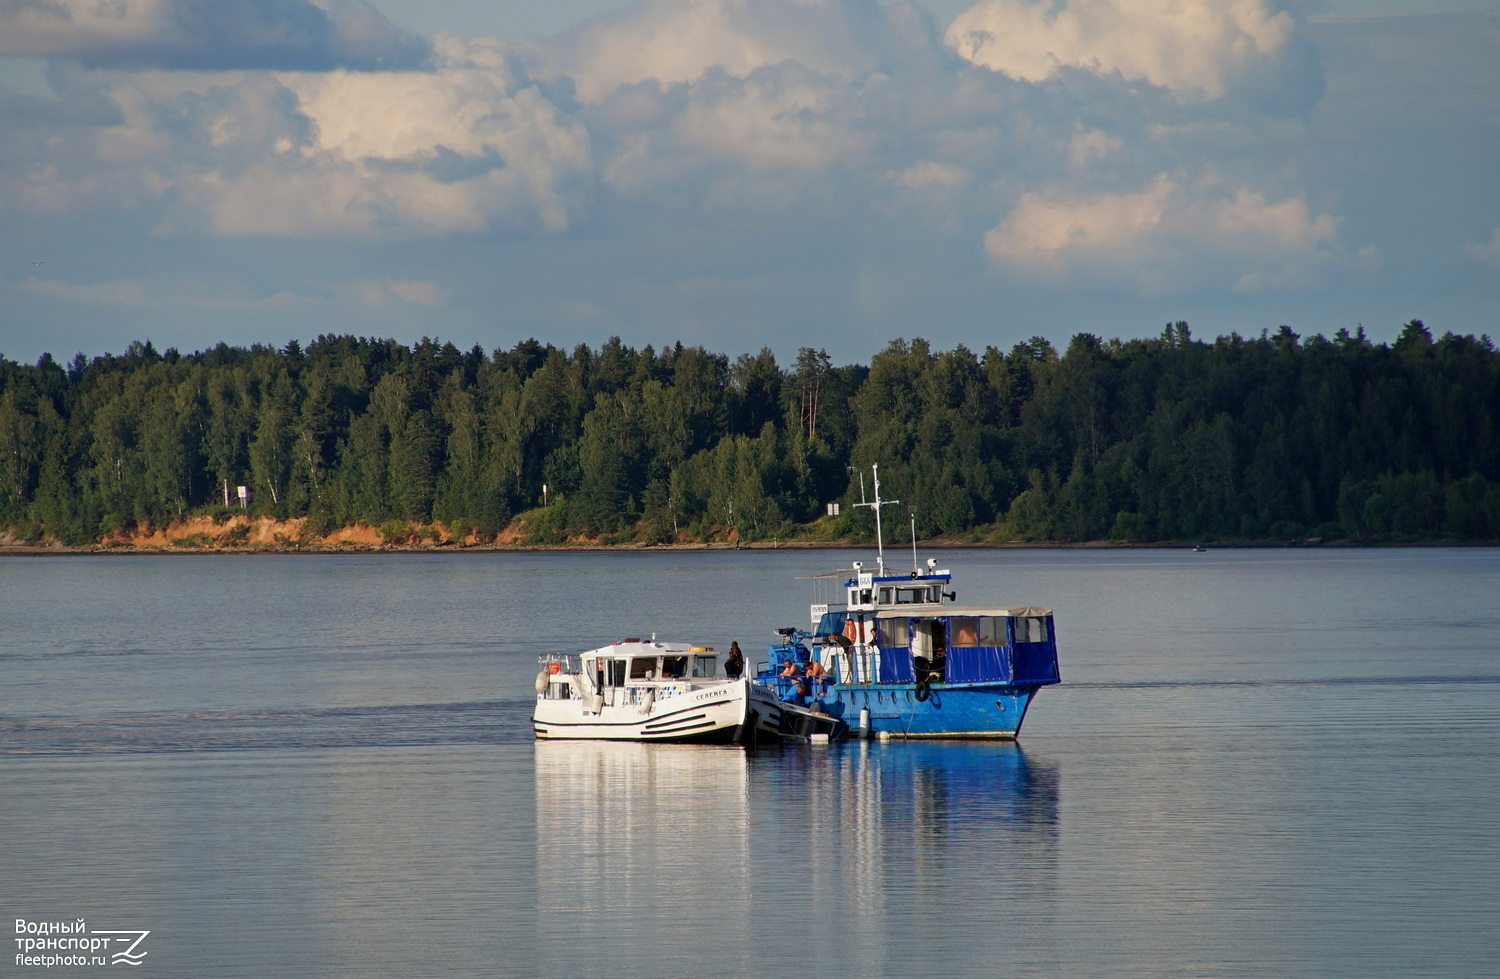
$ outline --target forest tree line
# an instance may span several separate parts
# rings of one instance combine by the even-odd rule
[[[1080,332],[1061,353],[1040,337],[1001,349],[935,351],[923,339],[892,341],[865,365],[835,366],[824,351],[805,347],[786,368],[767,350],[733,359],[695,346],[635,350],[617,340],[567,351],[532,339],[493,353],[425,339],[411,347],[389,340],[330,335],[284,348],[219,346],[190,355],[135,342],[123,354],[23,365],[0,357],[0,525],[23,539],[85,544],[122,529],[165,526],[179,518],[237,507],[236,487],[247,485],[252,513],[306,518],[304,537],[348,525],[433,524],[485,540],[524,516],[525,539],[543,544],[587,535],[609,541],[868,539],[871,511],[854,507],[871,464],[879,463],[883,495],[904,502],[883,517],[904,538],[910,513],[919,536],[980,540],[1477,540],[1500,539],[1500,358],[1489,337],[1434,335],[1414,320],[1392,345],[1371,343],[1361,330],[1303,339],[1291,330],[1196,341],[1185,323],[1169,324],[1158,338],[1108,341]],[[839,517],[823,516],[830,501],[843,504]]]

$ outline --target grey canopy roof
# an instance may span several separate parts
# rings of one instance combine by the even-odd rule
[[[876,614],[878,619],[924,617],[1039,617],[1053,614],[1051,609],[1033,606],[1012,606],[1006,607],[945,605],[932,603],[893,606],[879,609]]]

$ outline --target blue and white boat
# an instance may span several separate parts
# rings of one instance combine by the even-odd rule
[[[861,503],[876,513],[878,558],[872,570],[855,561],[853,568],[814,577],[844,600],[813,603],[809,629],[782,628],[754,682],[794,709],[783,712],[784,722],[802,724],[781,733],[794,736],[810,732],[893,739],[1016,739],[1036,691],[1060,680],[1052,609],[1025,604],[958,605],[950,571],[938,569],[934,559],[917,568],[914,548],[911,572],[887,569],[880,537],[879,508],[895,501],[880,501],[877,468],[874,503]]]

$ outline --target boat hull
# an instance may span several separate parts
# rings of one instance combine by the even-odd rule
[[[820,710],[773,699],[775,695],[766,690],[765,701],[772,707],[757,712],[758,721],[757,733],[762,743],[773,743],[779,741],[807,742],[820,734],[834,741],[848,734],[848,727],[841,718]]]
[[[593,740],[645,742],[738,744],[753,741],[761,717],[777,712],[779,707],[770,699],[752,690],[746,681],[738,681],[656,702],[645,711],[638,704],[606,705],[594,714],[585,700],[539,700],[532,719],[536,738],[543,740]]]
[[[921,692],[915,684],[878,684],[830,685],[821,697],[811,699],[811,706],[843,722],[850,736],[917,739],[1016,740],[1027,710],[1040,684],[993,684],[951,685],[936,683],[927,688],[925,699],[919,699]]]

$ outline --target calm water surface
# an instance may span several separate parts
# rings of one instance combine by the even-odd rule
[[[0,558],[0,921],[85,921],[92,929],[149,929],[140,976],[940,977],[1047,976],[1500,976],[1500,551],[1489,549],[938,552],[966,603],[1042,604],[1056,610],[1064,683],[1039,694],[1018,745],[885,743],[745,753],[732,749],[532,742],[527,718],[537,655],[641,634],[759,649],[776,627],[805,624],[810,575],[869,555],[839,552]],[[0,976],[116,975],[116,968],[22,966],[0,956]]]

